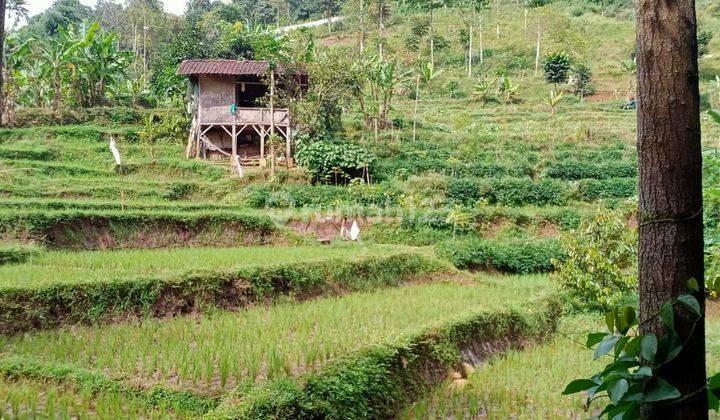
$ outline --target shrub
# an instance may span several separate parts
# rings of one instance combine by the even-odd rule
[[[614,162],[602,164],[598,164],[574,160],[564,160],[549,164],[547,168],[547,177],[568,180],[593,179],[622,178],[628,178],[637,176],[637,164],[621,162]]]
[[[40,253],[40,249],[33,246],[27,246],[15,245],[13,246],[0,246],[0,265],[9,264],[22,263],[26,261],[30,258]]]
[[[567,256],[565,261],[554,261],[557,271],[554,278],[573,301],[582,307],[597,308],[606,310],[616,305],[627,295],[635,291],[636,232],[628,227],[625,213],[622,209],[610,210],[601,207],[591,220],[583,222],[578,230],[562,237],[562,248]]]
[[[477,179],[471,178],[453,178],[448,181],[447,190],[447,197],[450,201],[466,205],[471,205],[484,198],[485,198],[481,184]]]
[[[564,255],[557,240],[551,239],[516,240],[508,242],[501,242],[494,240],[486,240],[479,238],[468,238],[470,239],[453,240],[442,242],[437,245],[436,253],[440,256],[449,260],[457,267],[462,269],[475,268],[495,269],[503,272],[525,274],[551,271],[554,267],[552,260],[564,260]]]
[[[569,55],[563,51],[558,52],[552,52],[545,55],[543,63],[544,75],[547,82],[557,85],[558,84],[562,84],[567,82],[571,68],[571,60]]]
[[[592,75],[590,67],[582,63],[578,63],[573,68],[569,81],[572,87],[573,94],[580,96],[582,98],[593,93],[594,91],[590,84]]]
[[[312,141],[308,140],[298,142],[298,150],[295,156],[299,165],[307,171],[313,182],[330,183],[346,183],[355,178],[361,178],[364,170],[373,162],[374,156],[361,146],[345,142],[326,140],[325,139]]]
[[[626,198],[635,196],[637,192],[637,180],[634,178],[614,178],[601,180],[587,179],[579,181],[577,185],[577,190],[579,198],[585,201],[590,201],[607,198]]]
[[[491,202],[507,205],[524,205],[529,204],[542,206],[545,205],[564,205],[568,200],[571,193],[567,184],[553,179],[545,179],[536,181],[528,179],[518,179],[508,178],[506,179],[498,179],[490,181],[490,186],[489,197]]]

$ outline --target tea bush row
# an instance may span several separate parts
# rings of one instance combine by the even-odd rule
[[[451,261],[456,267],[464,269],[483,269],[498,270],[504,272],[522,274],[548,272],[554,270],[553,260],[564,260],[565,256],[558,240],[554,239],[521,239],[509,241],[487,240],[480,238],[473,237],[440,242],[435,250],[438,255]]]

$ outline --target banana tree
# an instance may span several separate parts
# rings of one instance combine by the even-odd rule
[[[74,39],[68,29],[60,27],[54,36],[43,37],[39,38],[39,53],[40,65],[43,77],[51,82],[52,90],[52,108],[57,111],[62,101],[62,82],[68,70],[68,64],[74,60],[77,49],[81,47],[81,43]]]
[[[87,86],[88,96],[85,100],[88,105],[95,106],[102,104],[106,101],[106,93],[109,87],[117,85],[126,77],[129,64],[131,60],[131,52],[120,50],[117,33],[101,31],[99,23],[95,22],[87,26],[87,22],[83,22],[84,29],[78,33],[80,40],[79,44],[81,48],[78,63],[80,78],[84,81],[84,85]]]

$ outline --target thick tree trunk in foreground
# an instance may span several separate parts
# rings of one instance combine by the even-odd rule
[[[638,145],[640,172],[639,203],[639,284],[641,321],[652,318],[663,303],[687,291],[687,281],[694,277],[702,288],[696,298],[703,305],[703,248],[701,151],[695,5],[693,0],[637,0]],[[702,388],[706,383],[705,362],[704,319],[695,324],[696,317],[677,307],[675,325],[683,340],[689,340],[688,344],[676,359],[659,370],[659,375],[678,388],[684,396]],[[699,392],[695,396],[675,405],[646,408],[650,418],[686,419],[707,419],[707,401],[705,392]],[[643,325],[642,332],[664,336],[664,330],[660,322],[650,321]]]
[[[5,104],[4,101],[4,52],[5,30],[6,0],[0,0],[0,127],[2,126],[3,114]]]

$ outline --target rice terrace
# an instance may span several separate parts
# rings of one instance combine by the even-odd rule
[[[74,418],[408,419],[717,418],[720,405],[720,4],[717,0],[296,0],[160,1],[0,0],[0,295],[0,419]]]

